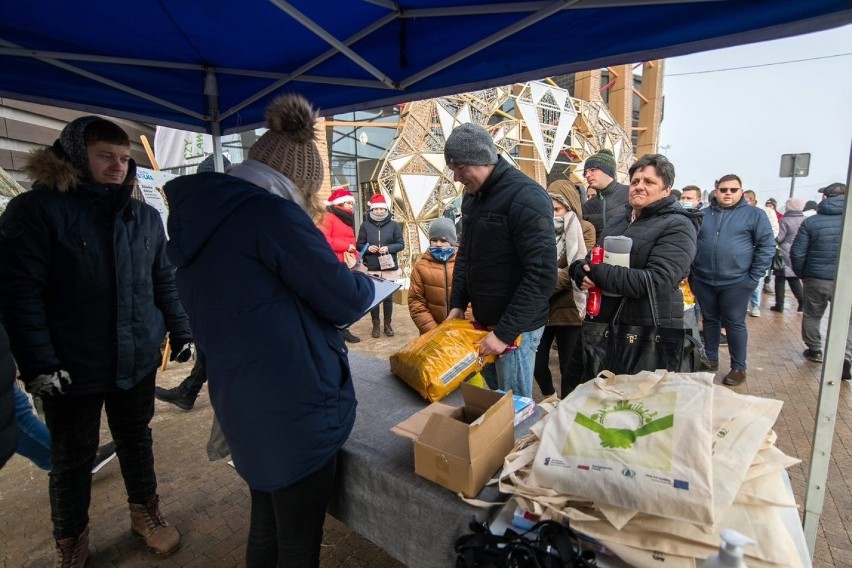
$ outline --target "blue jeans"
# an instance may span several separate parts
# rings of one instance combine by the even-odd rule
[[[489,388],[494,389],[498,388],[505,391],[512,390],[514,394],[527,397],[532,397],[532,388],[536,354],[544,330],[543,326],[535,330],[521,333],[521,345],[514,351],[500,358],[493,364],[486,365],[483,369],[482,374]]]
[[[51,471],[53,463],[50,449],[51,443],[50,434],[46,426],[34,412],[29,399],[15,384],[14,388],[15,408],[15,415],[18,433],[18,442],[17,453],[29,459],[39,468],[46,471]]]
[[[691,282],[692,289],[701,305],[704,318],[705,353],[709,360],[719,361],[719,346],[721,327],[726,328],[732,370],[746,370],[748,334],[745,322],[749,299],[757,284],[749,277],[730,286],[718,287],[705,284],[697,280]]]
[[[751,295],[749,301],[753,307],[760,308],[761,302],[762,283],[758,282],[757,286],[756,286]]]

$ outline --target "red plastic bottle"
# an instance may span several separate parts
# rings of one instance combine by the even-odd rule
[[[589,316],[593,318],[600,313],[602,294],[600,287],[595,286],[588,290],[587,305],[586,309]],[[602,263],[604,259],[604,248],[597,244],[591,251],[590,259],[590,263],[594,265]]]

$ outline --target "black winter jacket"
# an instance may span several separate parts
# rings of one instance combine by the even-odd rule
[[[67,394],[99,394],[118,387],[127,390],[155,372],[161,361],[161,348],[167,326],[173,340],[191,338],[188,320],[179,302],[172,268],[165,255],[166,240],[161,218],[154,208],[130,197],[136,170],[133,165],[123,186],[80,183],[63,192],[36,180],[33,190],[12,198],[0,220],[0,304],[13,351],[24,382],[42,373],[65,369],[73,379]],[[45,169],[65,167],[49,148],[33,158],[47,160]]]
[[[692,218],[696,215],[685,210],[670,196],[644,208],[637,219],[631,223],[632,208],[624,208],[624,214],[610,223],[607,232],[597,239],[600,244],[606,236],[624,235],[633,239],[630,255],[630,268],[606,264],[591,265],[590,279],[605,291],[620,295],[603,297],[601,315],[605,318],[613,313],[624,296],[626,300],[618,322],[630,325],[653,325],[645,273],[650,274],[658,305],[659,326],[683,328],[683,297],[679,287],[680,282],[688,275],[696,250],[696,228]],[[574,280],[582,280],[583,267],[588,261],[588,256],[586,260],[575,261],[570,268]],[[600,315],[595,321],[601,321]]]
[[[583,218],[594,225],[599,242],[602,235],[614,218],[621,218],[628,203],[629,187],[613,180],[607,187],[588,200],[583,205]]]
[[[385,220],[378,222],[368,218],[364,220],[360,227],[356,244],[359,254],[366,244],[388,247],[388,253],[392,255],[394,262],[393,270],[398,269],[397,254],[406,248],[400,224],[392,220],[390,214]],[[372,272],[381,270],[378,258],[380,254],[365,252],[362,261],[365,267]]]
[[[842,215],[845,207],[845,196],[841,195],[829,198],[820,203],[817,209],[817,214],[805,219],[801,226],[790,250],[790,257],[795,274],[801,278],[812,278],[826,280],[834,280],[837,269],[837,262],[839,253],[843,219]]]
[[[2,325],[0,325],[0,469],[16,450],[18,433],[15,412],[15,397],[13,389],[15,378],[15,366],[12,356],[7,335]]]
[[[557,272],[557,256],[555,248],[552,201],[543,188],[500,157],[490,176],[475,194],[465,194],[462,204],[463,235],[454,270],[451,307],[465,310],[471,303],[475,320],[486,326],[493,326],[495,335],[505,343],[512,343],[521,333],[534,330],[546,324],[549,311],[549,299],[555,287]]]

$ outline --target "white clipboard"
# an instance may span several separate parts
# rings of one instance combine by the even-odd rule
[[[374,289],[374,294],[370,306],[354,321],[358,321],[384,300],[390,296],[401,287],[401,283],[395,281],[389,280],[370,274],[364,274],[373,281]],[[342,326],[338,326],[338,329],[345,329],[352,325],[353,322]]]

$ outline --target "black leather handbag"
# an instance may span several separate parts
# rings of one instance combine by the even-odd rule
[[[784,274],[786,264],[783,252],[780,246],[776,246],[776,248],[771,267],[773,274]]]
[[[619,317],[627,299],[623,298],[610,323],[584,321],[581,334],[584,368],[582,377],[584,381],[594,378],[602,371],[607,370],[617,374],[635,374],[644,370],[665,369],[678,372],[695,372],[695,341],[688,330],[680,328],[661,327],[659,323],[657,298],[649,275],[645,273],[652,316],[653,326],[626,325],[619,323]]]

